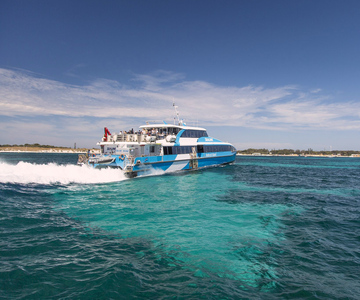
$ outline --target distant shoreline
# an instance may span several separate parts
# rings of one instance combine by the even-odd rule
[[[53,148],[33,147],[0,147],[0,153],[58,153],[67,154],[65,153],[72,154],[81,154],[86,153],[90,150],[91,153],[100,153],[100,149],[90,149],[82,148],[78,149],[66,148],[56,148],[58,147]]]
[[[80,154],[85,154],[89,151],[96,154],[100,153],[100,149],[95,149],[79,148],[77,149],[61,147],[37,147],[29,146],[31,147],[21,146],[0,146],[0,153],[43,153]],[[360,158],[360,153],[356,153],[352,154],[348,153],[350,155],[345,155],[345,153],[330,154],[320,153],[304,153],[298,154],[290,153],[292,154],[264,153],[257,152],[249,153],[245,153],[237,152],[236,156],[243,156],[266,157],[313,157],[326,158],[345,157],[349,157],[353,158],[355,157]]]
[[[308,157],[327,158],[349,158],[347,157],[354,158],[360,158],[360,154],[344,155],[331,155],[311,154],[301,155],[287,154],[245,154],[237,153],[236,156],[244,156],[263,157]]]
[[[89,151],[86,149],[49,149],[27,150],[9,149],[3,150],[5,149],[0,149],[0,153],[38,153],[69,154],[85,154]],[[306,157],[329,158],[339,158],[343,157],[360,158],[360,154],[353,154],[349,156],[341,155],[328,155],[314,154],[298,155],[288,154],[290,155],[282,154],[245,154],[237,153],[236,156],[242,156],[265,157]],[[100,149],[91,149],[90,152],[93,153],[100,153]]]
[[[55,151],[47,150],[36,151],[18,150],[0,150],[0,153],[52,153],[57,154],[55,153],[66,154],[79,154],[86,153],[86,151],[59,151],[53,150]]]

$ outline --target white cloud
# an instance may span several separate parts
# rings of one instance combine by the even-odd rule
[[[179,105],[181,116],[188,120],[198,121],[200,125],[220,125],[280,130],[305,129],[360,129],[360,102],[335,102],[322,94],[321,89],[309,91],[303,91],[295,86],[287,86],[272,88],[266,88],[253,86],[235,87],[218,86],[204,81],[186,81],[183,75],[165,71],[160,71],[149,75],[134,75],[135,86],[130,87],[113,80],[98,79],[86,85],[71,85],[39,77],[32,73],[16,70],[0,69],[0,116],[15,117],[45,117],[54,116],[66,118],[71,117],[80,119],[95,118],[102,120],[119,120],[135,118],[145,119],[166,120],[172,119],[172,101]],[[117,121],[118,125],[123,121]]]

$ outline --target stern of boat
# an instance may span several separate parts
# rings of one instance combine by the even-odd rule
[[[78,160],[77,164],[80,165],[85,165],[83,164],[89,165],[95,168],[118,168],[124,170],[129,163],[129,161],[125,155],[110,155],[98,154],[96,155],[94,154],[89,157],[88,156],[84,154],[80,154],[78,158]]]
[[[88,164],[88,158],[86,154],[79,154],[78,157],[77,165],[81,165],[79,166],[86,164]]]

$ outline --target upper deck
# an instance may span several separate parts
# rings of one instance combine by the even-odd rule
[[[105,135],[100,143],[113,142],[142,143],[167,142],[172,142],[179,141],[180,138],[193,139],[198,139],[202,137],[208,137],[208,135],[205,128],[191,126],[181,125],[174,125],[163,123],[165,124],[148,124],[140,126],[140,131],[135,131],[131,130],[127,132],[128,131],[121,131],[116,134],[105,134]]]
[[[183,129],[185,130],[189,129],[193,130],[197,130],[206,131],[206,129],[204,128],[192,126],[183,125],[179,125],[163,123],[164,124],[149,124],[143,125],[138,128],[147,130],[156,129],[164,129],[162,130],[168,129],[166,130],[172,129],[176,129],[179,131]]]

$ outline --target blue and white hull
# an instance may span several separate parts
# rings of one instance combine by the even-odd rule
[[[178,125],[170,125],[165,123],[163,124],[143,125],[138,132],[130,131],[111,135],[108,129],[105,127],[105,134],[101,142],[97,143],[101,148],[101,153],[96,155],[91,155],[79,157],[79,164],[85,163],[97,168],[118,168],[124,171],[128,177],[132,177],[156,171],[165,172],[165,173],[186,170],[193,170],[232,163],[235,160],[236,150],[231,144],[209,137],[205,129],[197,127],[189,127],[181,123]]]
[[[222,155],[209,157],[183,158],[158,156],[154,157],[139,157],[135,159],[133,163],[127,160],[128,159],[123,160],[118,156],[113,155],[107,156],[108,159],[106,163],[102,162],[98,163],[96,159],[90,160],[90,164],[97,168],[118,168],[124,170],[129,177],[133,177],[155,171],[160,171],[166,173],[179,171],[192,170],[228,164],[234,162],[236,153],[230,153],[222,153]]]

